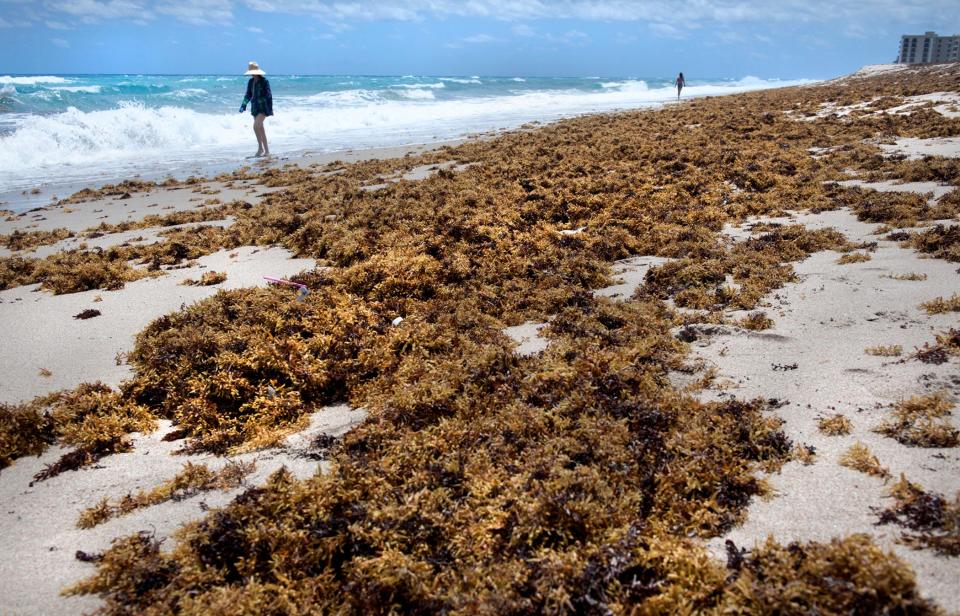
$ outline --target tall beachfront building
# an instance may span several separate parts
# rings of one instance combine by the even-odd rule
[[[897,63],[911,64],[922,63],[955,62],[960,60],[960,35],[956,34],[949,36],[939,36],[934,32],[929,31],[922,35],[902,35]]]

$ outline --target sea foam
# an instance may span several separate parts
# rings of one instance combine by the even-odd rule
[[[56,76],[0,76],[0,84],[27,85],[31,85],[51,83],[65,83],[69,82],[65,78]]]

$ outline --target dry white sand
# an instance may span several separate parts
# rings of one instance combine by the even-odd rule
[[[931,182],[908,182],[898,183],[892,180],[876,182],[868,182],[860,180],[844,180],[836,183],[842,186],[849,187],[858,187],[865,188],[881,192],[911,192],[923,195],[930,193],[932,194],[930,201],[931,203],[938,200],[943,196],[956,189],[953,186]]]
[[[66,228],[76,233],[97,227],[102,223],[113,224],[138,221],[150,215],[163,216],[181,211],[201,208],[218,203],[226,203],[236,200],[244,201],[257,205],[265,195],[283,189],[266,187],[249,180],[231,182],[231,188],[223,182],[205,182],[200,184],[173,188],[159,187],[147,192],[130,193],[130,198],[109,197],[71,204],[59,205],[53,204],[24,212],[0,222],[0,233],[8,234],[16,230],[25,231],[45,231],[61,228]]]
[[[891,63],[892,64],[884,64],[866,65],[862,67],[857,71],[851,75],[839,78],[841,80],[864,78],[874,77],[880,75],[894,73],[909,69],[911,65]]]
[[[517,346],[514,350],[515,354],[521,356],[529,356],[534,355],[546,349],[549,344],[549,340],[541,336],[540,331],[548,324],[545,322],[539,323],[529,321],[517,326],[508,327],[502,330],[502,332],[516,342]]]
[[[620,301],[630,300],[637,288],[642,286],[647,272],[653,267],[661,266],[672,259],[654,256],[638,256],[614,262],[612,266],[612,274],[615,280],[614,284],[594,291],[594,296],[607,297]]]
[[[941,115],[947,118],[953,118],[960,117],[960,94],[952,92],[936,92],[922,95],[903,97],[903,103],[897,106],[865,113],[869,116],[888,115],[910,115],[920,109],[928,106]],[[812,121],[833,116],[844,118],[855,112],[867,112],[880,97],[876,97],[870,100],[848,105],[840,105],[834,102],[822,102],[818,111],[811,115],[801,114],[794,110],[789,110],[784,113],[798,121]]]
[[[896,478],[904,472],[908,479],[952,498],[960,489],[960,452],[955,449],[911,448],[871,431],[887,416],[891,403],[913,395],[946,390],[955,402],[960,396],[960,362],[955,357],[942,366],[931,365],[907,358],[915,348],[934,341],[934,335],[958,324],[957,314],[928,315],[917,307],[922,302],[960,290],[960,276],[956,264],[925,258],[871,234],[879,225],[861,223],[846,210],[796,215],[792,219],[811,228],[835,227],[853,241],[879,241],[879,245],[870,262],[837,265],[838,253],[823,251],[794,266],[800,279],[768,296],[766,310],[776,323],[773,329],[758,333],[723,327],[694,343],[695,355],[720,370],[716,386],[700,394],[706,399],[771,397],[790,402],[776,413],[785,420],[785,431],[794,441],[816,447],[816,462],[809,467],[793,461],[769,478],[777,497],[767,501],[754,499],[744,525],[708,543],[714,553],[722,559],[726,538],[746,548],[772,534],[778,541],[825,540],[863,531],[905,559],[917,572],[921,592],[950,610],[960,606],[960,559],[940,557],[928,550],[915,551],[897,543],[898,527],[874,525],[878,518],[873,509],[891,505],[882,480],[839,466],[838,459],[855,441],[863,441]],[[817,431],[817,417],[841,412],[853,422],[854,430],[849,436],[827,437]],[[865,353],[865,348],[880,345],[902,345],[904,358],[875,357]],[[889,274],[927,273],[925,281],[893,280]],[[743,238],[749,231],[743,228],[726,232],[733,237]],[[774,370],[775,365],[798,365],[794,370]]]
[[[918,108],[924,106],[928,103],[935,103],[934,110],[945,117],[950,118],[960,117],[960,111],[957,110],[957,105],[960,104],[960,94],[952,92],[935,92],[927,94],[905,97],[905,103],[899,106],[887,109],[885,112],[889,114],[903,114],[907,115]]]
[[[917,160],[929,156],[940,156],[950,158],[960,157],[960,137],[932,138],[926,139],[905,137],[897,139],[894,144],[880,144],[881,149],[888,155],[904,155],[909,160]]]

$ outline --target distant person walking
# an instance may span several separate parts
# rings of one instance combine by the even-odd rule
[[[254,157],[265,157],[270,155],[264,124],[265,117],[273,115],[272,104],[272,94],[269,82],[265,77],[265,73],[254,60],[248,63],[248,70],[243,74],[252,76],[248,82],[245,95],[239,111],[243,113],[249,103],[254,120],[253,129],[258,142],[258,150]]]
[[[685,86],[685,80],[684,76],[681,71],[675,81],[675,84],[677,88],[677,99],[679,100],[682,88]]]

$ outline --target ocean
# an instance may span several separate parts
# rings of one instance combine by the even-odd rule
[[[95,185],[139,175],[148,178],[177,177],[240,166],[256,149],[249,113],[238,113],[247,78],[239,75],[0,75],[0,194],[13,194],[39,187],[55,191],[58,186]],[[547,121],[586,113],[656,106],[677,98],[671,78],[561,78],[462,76],[320,76],[270,75],[275,115],[265,123],[272,153],[286,156],[306,152],[330,152],[450,140],[485,131],[514,128],[530,121]],[[727,94],[810,82],[769,80],[748,77],[736,79],[689,79],[683,97]]]

